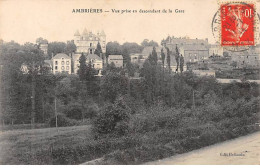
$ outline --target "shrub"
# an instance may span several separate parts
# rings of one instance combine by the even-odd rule
[[[101,134],[116,133],[114,134],[122,135],[126,133],[128,128],[128,125],[124,122],[128,122],[131,111],[130,109],[121,98],[118,98],[115,102],[114,104],[109,104],[103,108],[99,114],[97,116],[94,121],[93,127],[93,131],[96,133]]]

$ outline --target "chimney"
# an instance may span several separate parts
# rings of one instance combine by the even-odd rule
[[[52,56],[51,56],[53,60],[53,58],[54,55],[52,51]]]

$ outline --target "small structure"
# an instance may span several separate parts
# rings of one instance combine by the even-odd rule
[[[109,55],[108,58],[108,64],[111,64],[113,62],[114,63],[116,67],[123,67],[123,56],[121,55]]]

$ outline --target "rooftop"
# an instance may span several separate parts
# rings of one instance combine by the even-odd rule
[[[121,55],[109,55],[108,59],[123,59],[123,56]]]
[[[55,59],[61,59],[62,58],[69,59],[71,58],[67,55],[63,53],[59,53],[57,54],[52,58]]]

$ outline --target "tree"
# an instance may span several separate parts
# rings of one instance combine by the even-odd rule
[[[40,44],[47,44],[48,42],[48,40],[44,39],[41,37],[40,37],[36,39],[36,43],[39,45]]]
[[[20,53],[23,53],[25,58],[25,62],[24,63],[26,66],[28,70],[29,76],[30,74],[32,79],[31,82],[31,95],[32,105],[31,120],[31,124],[34,125],[35,123],[35,111],[36,87],[36,76],[38,75],[43,64],[43,52],[35,45],[31,43],[26,43],[24,46],[24,50]]]
[[[130,58],[129,53],[127,48],[124,48],[122,52],[123,60],[123,64],[125,65],[129,63],[130,63]]]
[[[127,88],[128,80],[125,76],[118,74],[120,73],[109,71],[104,77],[103,75],[103,79],[101,82],[101,93],[105,99],[106,100],[111,101],[109,102],[113,102],[115,101],[117,96],[126,94],[127,92]]]
[[[127,132],[128,128],[128,127],[127,123],[130,117],[131,111],[131,110],[124,101],[121,97],[120,97],[116,99],[116,100],[113,104],[109,104],[104,107],[98,115],[94,121],[93,131],[96,133],[101,134],[109,134],[114,133],[121,136],[123,135]]]
[[[170,55],[170,51],[168,47],[166,47],[167,53],[167,62],[169,70],[169,73],[171,73],[171,67],[170,62],[171,60]]]
[[[110,55],[121,55],[122,53],[122,49],[119,43],[117,42],[108,42],[106,46],[106,56],[108,57]]]
[[[65,52],[68,56],[69,55],[75,52],[76,50],[76,46],[73,41],[67,41],[67,43],[65,48]]]
[[[53,57],[54,56],[59,53],[65,53],[66,49],[66,43],[62,42],[52,42],[48,44],[48,54],[50,59],[52,56],[53,53]]]
[[[158,59],[156,49],[154,46],[153,48],[151,56],[151,59],[150,60],[152,65],[156,66],[157,64]]]
[[[181,53],[180,60],[180,68],[181,74],[183,72],[184,62],[184,58],[182,54]]]
[[[98,55],[100,57],[102,53],[102,51],[100,43],[98,41],[97,47],[94,52],[94,54]]]
[[[176,72],[178,72],[178,68],[180,63],[180,59],[179,50],[176,44],[176,50],[175,48],[176,52],[176,53],[175,57],[177,65]]]
[[[142,43],[141,44],[142,47],[146,47],[150,46],[154,47],[158,47],[158,43],[152,40],[150,42],[148,39],[144,39]]]
[[[163,50],[163,47],[161,50],[161,57],[163,65],[163,69],[164,68],[165,60],[165,54]]]
[[[93,80],[95,71],[94,70],[92,67],[91,61],[89,61],[88,65],[86,67],[86,74],[85,79],[88,81],[92,81]]]
[[[87,69],[86,62],[86,58],[84,54],[82,53],[79,60],[80,65],[78,70],[78,74],[80,79],[80,81],[85,81],[86,79],[86,67]]]

